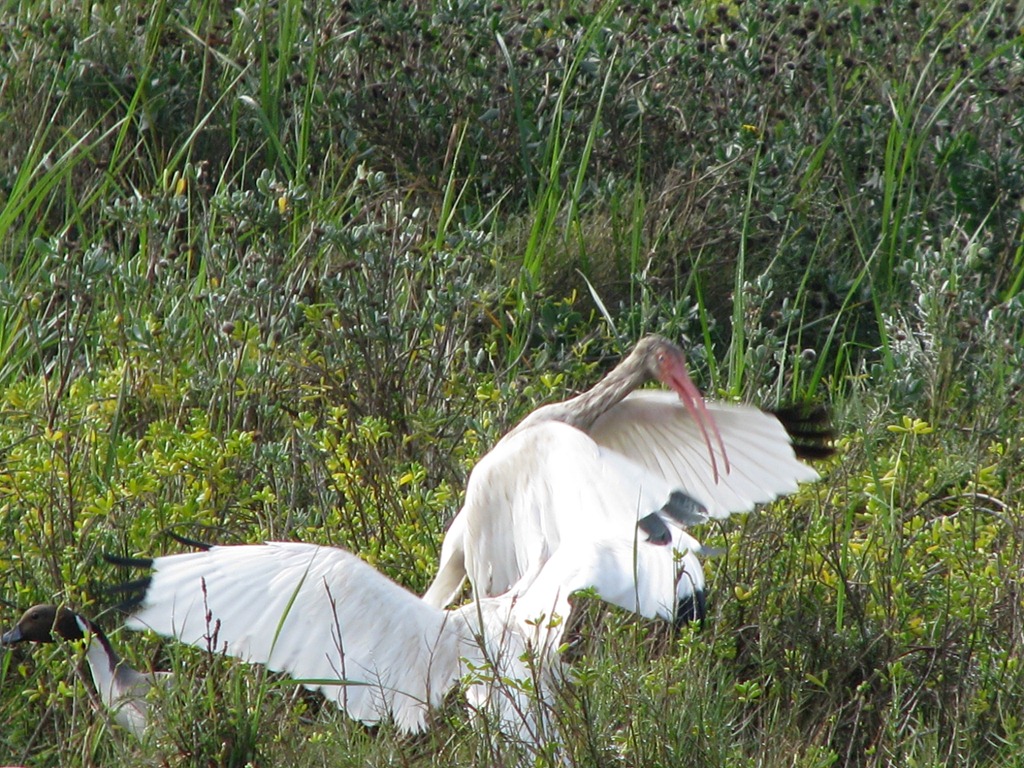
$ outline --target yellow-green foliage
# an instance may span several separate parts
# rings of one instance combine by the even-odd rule
[[[807,714],[843,702],[813,743],[830,748],[840,761],[871,758],[880,742],[886,751],[879,759],[904,761],[923,745],[900,746],[917,729],[941,723],[955,749],[976,750],[976,718],[999,717],[999,731],[1015,732],[1015,721],[1007,719],[1017,682],[993,683],[993,670],[1006,670],[1015,682],[1020,647],[1011,629],[1021,607],[1017,584],[1022,555],[1014,523],[1017,513],[1004,481],[1002,456],[1017,438],[993,443],[971,458],[994,463],[964,466],[961,436],[935,429],[922,419],[904,416],[879,432],[869,428],[847,435],[838,443],[839,455],[826,470],[826,483],[807,487],[791,501],[750,519],[743,531],[726,533],[730,548],[724,565],[712,562],[719,590],[735,579],[731,602],[721,607],[740,629],[730,655],[745,672],[734,693],[757,721],[784,704]]]

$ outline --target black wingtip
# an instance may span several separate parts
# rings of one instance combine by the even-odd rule
[[[130,568],[139,569],[150,569],[153,565],[153,558],[136,558],[113,555],[105,553],[102,556],[105,561],[113,565]]]
[[[693,594],[679,600],[677,606],[675,620],[675,628],[680,629],[686,625],[694,622],[701,621],[706,617],[706,593],[702,590],[697,590]]]
[[[112,595],[125,595],[124,599],[113,608],[124,613],[131,613],[142,604],[152,580],[152,576],[145,576],[136,579],[104,587],[103,592]],[[103,558],[109,563],[117,566],[135,569],[150,570],[153,566],[153,558],[138,558],[118,556],[104,553]]]
[[[153,578],[148,576],[107,587],[103,590],[109,594],[127,595],[124,599],[114,607],[125,613],[131,613],[142,604]]]
[[[663,506],[661,511],[683,527],[691,527],[706,522],[709,516],[706,507],[694,498],[680,491],[676,490],[671,493],[668,502]]]
[[[671,533],[665,522],[661,519],[657,513],[651,513],[638,521],[638,528],[649,536],[647,541],[653,544],[661,546],[670,544],[672,540]]]
[[[154,558],[138,558],[114,555],[105,552],[102,556],[105,561],[111,564],[123,567],[138,569],[152,569]],[[185,546],[203,551],[211,550],[215,545],[186,537],[169,530],[163,532],[175,541]]]
[[[145,593],[148,589],[152,580],[151,576],[141,577],[141,578],[113,585],[105,588],[108,593],[116,594],[133,593]]]
[[[831,457],[836,452],[833,443],[836,435],[828,406],[822,403],[795,403],[769,410],[782,424],[791,438],[794,451],[798,458],[805,460],[819,460]]]
[[[170,538],[183,545],[195,549],[206,551],[212,549],[215,545],[180,535],[170,530],[164,531]]]

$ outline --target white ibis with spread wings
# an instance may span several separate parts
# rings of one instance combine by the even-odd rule
[[[476,596],[492,596],[527,588],[548,559],[565,546],[583,550],[597,542],[619,541],[623,560],[614,569],[623,579],[613,593],[600,595],[605,600],[645,615],[683,620],[703,617],[704,574],[699,561],[700,545],[685,529],[707,520],[745,511],[795,490],[800,482],[818,479],[816,471],[796,458],[788,432],[775,416],[746,405],[706,403],[688,375],[683,351],[662,337],[647,336],[593,388],[564,402],[542,406],[523,419],[475,466],[469,478],[465,502],[445,536],[438,573],[423,598],[433,606],[446,606],[459,597],[467,575]],[[661,545],[660,553],[644,559],[658,574],[639,571],[628,544],[641,540]],[[659,381],[673,391],[638,389],[648,381]],[[655,596],[647,584],[674,584],[674,588]],[[629,598],[641,592],[648,596],[648,602]]]

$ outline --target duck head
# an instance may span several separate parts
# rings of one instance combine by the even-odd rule
[[[57,636],[69,640],[82,640],[85,636],[85,631],[88,627],[84,619],[65,607],[59,607],[49,604],[41,604],[29,608],[22,616],[15,627],[0,637],[0,644],[9,645],[24,642],[51,643],[56,642]]]

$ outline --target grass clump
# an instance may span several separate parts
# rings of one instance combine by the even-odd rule
[[[1020,656],[1022,311],[1022,18],[1014,3],[614,3],[590,7],[350,2],[322,9],[291,1],[230,7],[195,0],[178,4],[17,6],[0,25],[0,147],[0,534],[0,597],[13,607],[64,600],[116,628],[103,585],[121,579],[99,554],[153,555],[180,549],[165,531],[222,543],[292,538],[347,546],[414,591],[429,583],[443,532],[475,461],[525,412],[592,383],[643,332],[689,338],[689,363],[703,390],[771,405],[811,396],[832,403],[843,438],[822,482],[781,503],[700,535],[727,553],[709,563],[712,615],[702,628],[673,636],[587,601],[583,623],[592,628],[554,714],[572,765],[1011,765],[1022,749]],[[440,712],[426,737],[400,740],[388,724],[373,734],[281,680],[212,655],[112,632],[135,665],[174,668],[180,680],[158,703],[165,728],[140,745],[94,710],[68,647],[0,654],[0,760],[35,764],[488,764],[515,759],[515,749],[476,728],[456,703]]]

